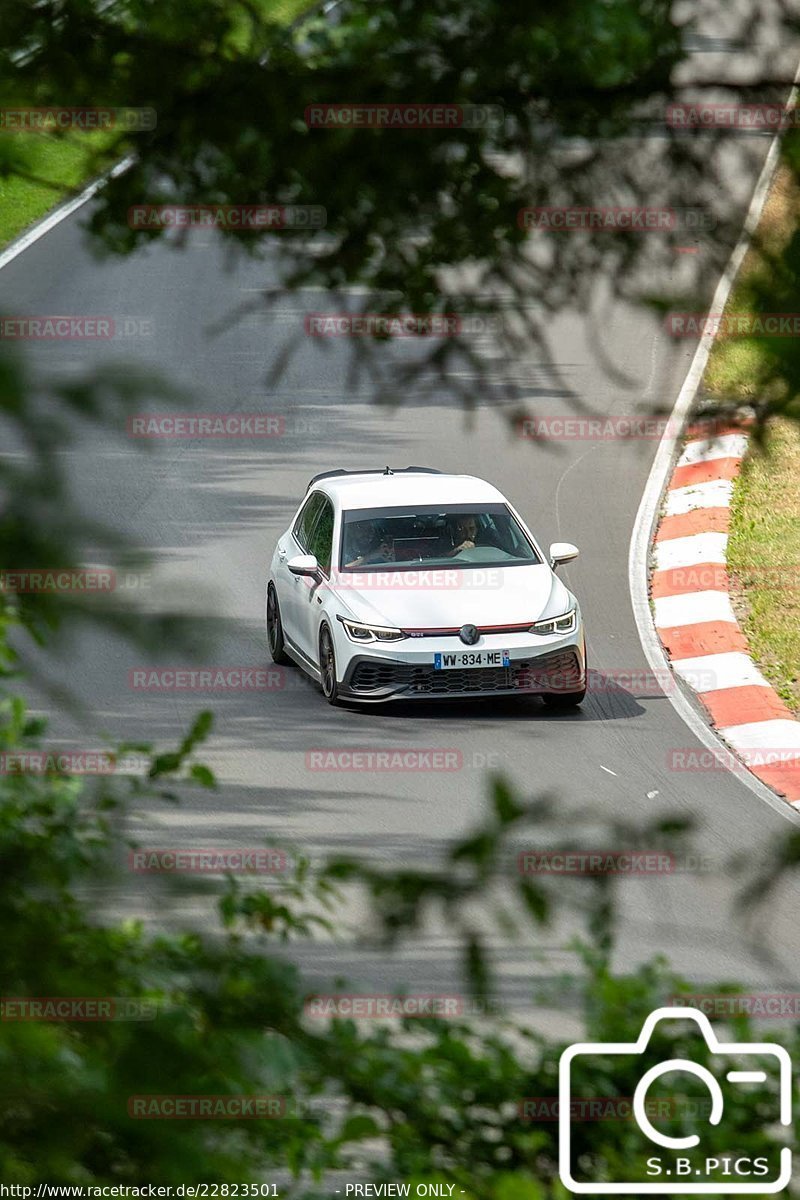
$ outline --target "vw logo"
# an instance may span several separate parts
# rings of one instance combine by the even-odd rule
[[[477,628],[471,624],[465,624],[459,631],[460,640],[467,645],[472,645],[476,644],[479,638],[479,633]]]

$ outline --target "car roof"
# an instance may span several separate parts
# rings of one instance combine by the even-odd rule
[[[315,490],[324,490],[343,510],[413,505],[505,503],[505,497],[491,484],[475,476],[402,472],[402,474],[350,474],[320,480]]]

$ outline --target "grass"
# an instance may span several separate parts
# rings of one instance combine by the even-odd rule
[[[9,133],[0,135],[0,158],[7,165],[12,154],[11,170],[16,163],[22,164],[26,175],[36,177],[39,182],[13,174],[0,174],[0,247],[4,246],[121,156],[115,132],[91,131],[64,135]],[[314,5],[311,0],[256,0],[264,18],[271,23],[286,24]],[[246,40],[244,24],[241,31],[242,41]],[[135,149],[135,134],[130,144]]]
[[[0,245],[4,245],[46,214],[50,209],[111,163],[114,157],[106,152],[117,136],[104,130],[61,136],[46,134],[5,134],[6,139],[14,138],[14,161],[23,160],[26,173],[46,182],[37,182],[15,175],[0,176]]]
[[[733,606],[757,664],[796,716],[800,716],[800,518],[800,430],[793,421],[774,422],[768,431],[765,451],[750,449],[734,489],[731,518],[731,531],[727,553]]]
[[[733,607],[750,644],[752,654],[763,673],[796,716],[800,716],[800,484],[800,429],[795,421],[772,418],[767,427],[763,448],[751,443],[733,492],[730,534],[727,553]],[[725,311],[741,313],[751,312],[755,281],[763,282],[766,266],[761,249],[769,256],[780,254],[797,232],[800,209],[800,189],[795,176],[786,165],[778,171],[757,232],[757,243],[749,250]],[[706,397],[745,402],[763,399],[772,368],[766,340],[717,337],[703,378]]]
[[[769,270],[769,257],[780,254],[797,231],[800,208],[800,188],[795,173],[786,165],[782,165],[777,172],[753,242],[745,257],[726,306],[726,313],[747,313],[753,311],[755,281],[762,283]],[[714,342],[703,381],[703,389],[711,397],[747,401],[759,397],[759,381],[768,374],[764,341],[718,336]]]
[[[757,391],[756,381],[759,376],[761,363],[760,348],[752,341],[718,337],[715,342],[707,368],[704,384],[705,390],[713,395],[724,395],[737,397],[745,402],[756,397]],[[737,307],[736,312],[744,311],[742,307]],[[733,312],[733,305],[728,306]]]

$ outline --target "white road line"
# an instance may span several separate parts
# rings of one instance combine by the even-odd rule
[[[679,515],[699,509],[714,507],[730,507],[734,482],[726,480],[715,480],[709,482],[671,489],[667,493],[665,515]]]
[[[667,570],[698,565],[708,563],[725,564],[728,534],[719,532],[695,534],[656,542],[654,546],[654,566],[656,570]]]
[[[769,687],[768,682],[755,665],[749,655],[743,652],[725,652],[714,654],[672,660],[672,666],[676,674],[700,693],[716,691],[729,688],[753,685]]]
[[[678,626],[686,626],[709,621],[720,621],[738,624],[732,608],[728,591],[706,590],[654,599],[654,621],[657,628],[674,628]]]
[[[93,197],[105,184],[110,179],[115,178],[129,169],[135,160],[135,156],[129,155],[92,182],[77,196],[62,203],[10,244],[7,248],[0,253],[0,270]]]
[[[727,434],[719,437],[688,442],[677,461],[677,466],[683,466],[712,461],[724,458],[743,458],[746,451],[749,436],[745,434]]]

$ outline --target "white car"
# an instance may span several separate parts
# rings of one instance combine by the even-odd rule
[[[450,475],[419,467],[380,471],[330,471],[314,477],[288,530],[279,538],[270,567],[266,598],[266,627],[271,656],[277,664],[293,660],[316,680],[330,703],[539,694],[548,704],[565,707],[580,704],[586,693],[585,635],[578,601],[555,574],[555,568],[579,555],[570,543],[554,543],[546,556],[519,515],[494,486],[474,476]]]

